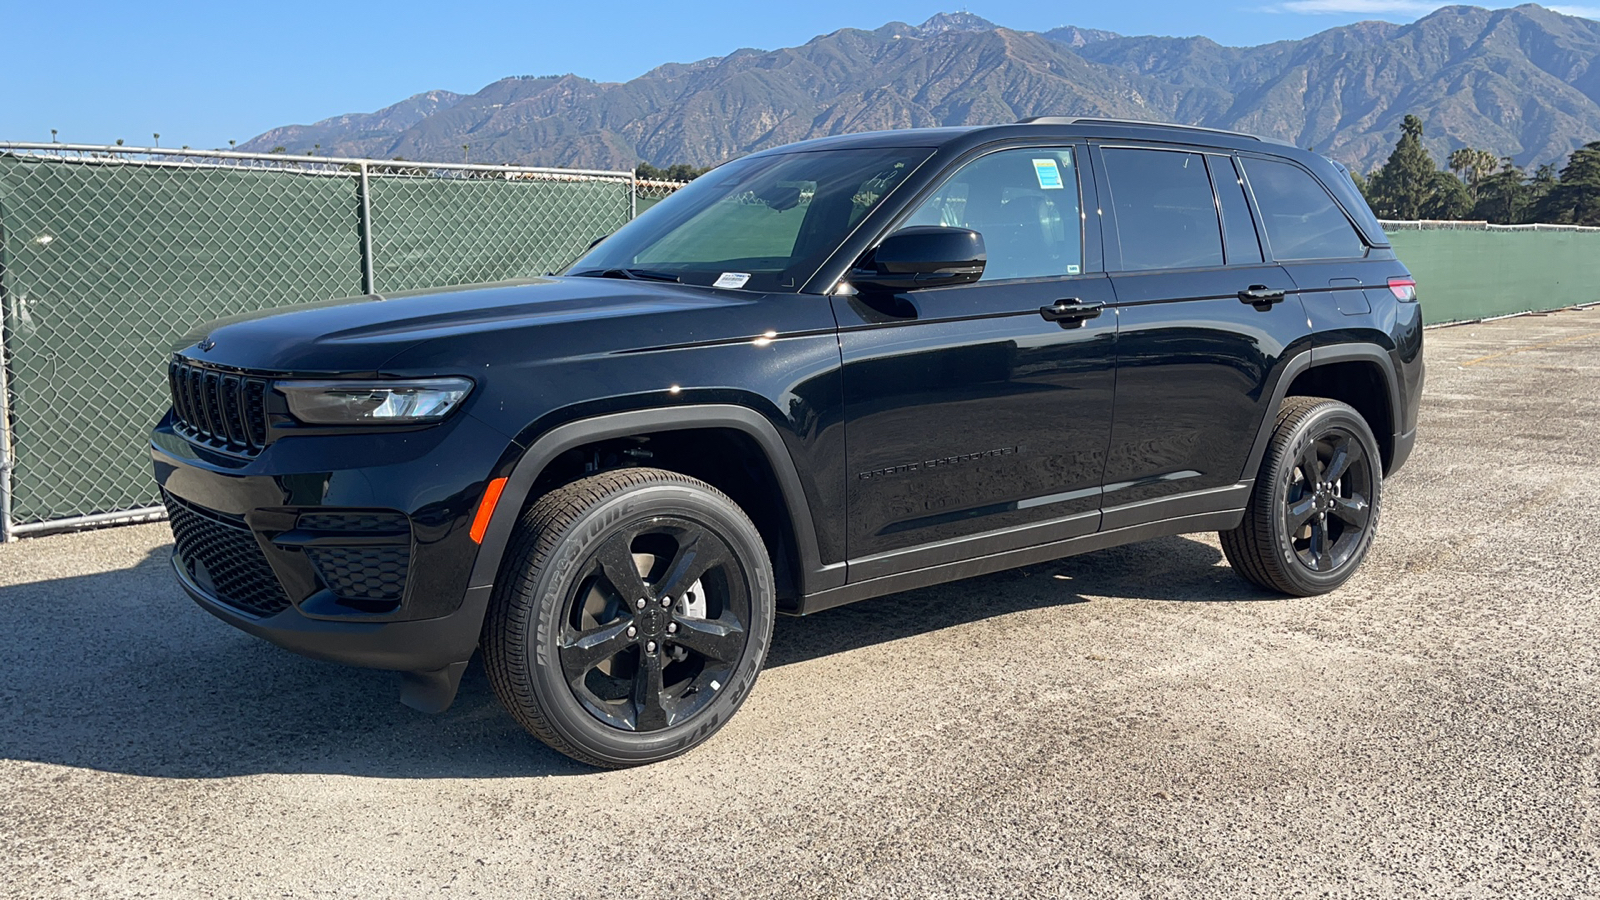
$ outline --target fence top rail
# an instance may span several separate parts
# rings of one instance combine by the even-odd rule
[[[1386,230],[1415,230],[1503,231],[1516,232],[1524,231],[1547,232],[1600,232],[1600,227],[1563,224],[1538,223],[1511,225],[1490,223],[1484,220],[1380,220],[1381,226]]]
[[[303,166],[308,162],[319,165],[349,165],[373,167],[408,168],[505,173],[552,176],[578,176],[636,181],[635,173],[624,171],[441,162],[242,152],[238,151],[206,150],[40,142],[16,142],[0,141],[0,151],[25,151],[32,155],[59,156],[66,158],[65,154],[107,154],[113,156],[143,156],[152,158],[144,162],[161,162],[165,164],[193,164],[192,159],[242,161],[251,160]],[[96,161],[120,161],[113,158]]]

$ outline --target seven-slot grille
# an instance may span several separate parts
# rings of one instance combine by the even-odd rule
[[[258,454],[263,448],[266,440],[265,400],[267,389],[267,378],[237,374],[194,364],[175,357],[169,365],[169,380],[173,402],[175,426],[187,437],[217,448],[248,455]]]

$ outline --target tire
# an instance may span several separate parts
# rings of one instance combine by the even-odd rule
[[[1381,507],[1382,463],[1377,443],[1362,415],[1343,403],[1325,398],[1291,397],[1283,401],[1243,519],[1235,529],[1219,533],[1222,549],[1231,566],[1243,577],[1262,588],[1296,596],[1311,596],[1333,591],[1352,576],[1364,558],[1376,532]]]
[[[660,469],[632,468],[590,476],[551,491],[528,508],[512,537],[481,637],[485,664],[494,691],[514,718],[548,746],[581,762],[606,769],[633,766],[676,757],[709,739],[736,711],[754,686],[770,644],[775,607],[772,568],[760,534],[742,510],[714,487],[692,478]]]

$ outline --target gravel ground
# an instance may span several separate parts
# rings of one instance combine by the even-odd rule
[[[629,772],[591,772],[543,748],[503,715],[476,665],[451,711],[431,718],[397,705],[393,675],[304,660],[235,631],[193,607],[168,575],[169,534],[162,523],[29,540],[0,549],[0,887],[6,897],[613,897],[1600,896],[1600,586],[1600,527],[1593,510],[1600,488],[1600,308],[1430,331],[1421,442],[1408,467],[1387,486],[1382,532],[1361,574],[1330,597],[1286,600],[1254,590],[1230,572],[1212,535],[1168,538],[779,622],[769,666],[745,708],[713,742],[685,758]]]

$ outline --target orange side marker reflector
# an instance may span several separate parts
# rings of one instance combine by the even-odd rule
[[[470,536],[474,543],[481,544],[492,516],[508,479],[502,477],[494,479],[489,482],[478,508],[470,532]]]

